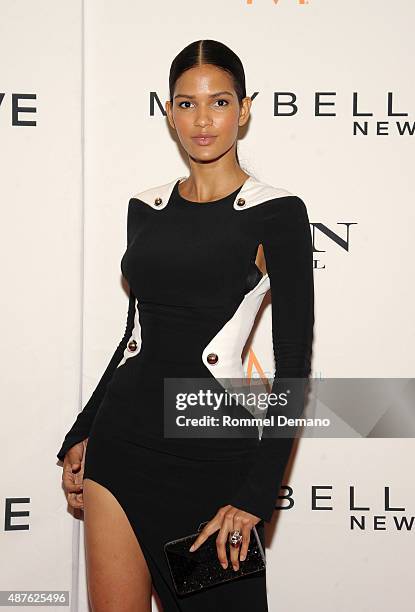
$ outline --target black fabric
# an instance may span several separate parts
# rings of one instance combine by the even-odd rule
[[[293,195],[275,198],[243,210],[234,209],[233,203],[240,189],[219,200],[206,203],[191,202],[180,197],[177,181],[168,204],[160,211],[132,197],[128,204],[127,247],[121,261],[121,269],[130,286],[129,306],[125,331],[91,397],[67,434],[57,456],[61,460],[73,444],[89,437],[85,460],[84,478],[92,478],[112,491],[124,508],[145,551],[156,587],[167,609],[190,610],[192,605],[178,602],[161,547],[163,542],[190,533],[222,506],[232,504],[267,521],[271,519],[287,462],[292,448],[293,438],[273,438],[265,433],[261,440],[167,439],[163,432],[163,382],[165,377],[211,377],[201,357],[203,349],[234,314],[246,293],[260,281],[262,274],[254,265],[258,246],[262,243],[271,287],[272,307],[272,336],[276,367],[272,391],[279,393],[279,380],[284,377],[307,378],[310,372],[314,317],[313,257],[307,208],[301,198]],[[222,604],[232,591],[232,597],[243,594],[246,609],[239,600],[238,610],[249,609],[266,610],[265,576],[251,581],[249,587],[221,587]],[[118,367],[133,329],[136,296],[138,300],[142,342],[140,351]],[[174,514],[174,525],[163,526],[166,507]],[[204,595],[207,606],[212,605],[215,593]],[[301,392],[295,408],[301,414]],[[201,598],[196,600],[200,610],[205,610]]]
[[[262,241],[271,288],[272,304],[272,333],[276,370],[271,392],[278,394],[287,388],[280,383],[282,378],[300,379],[290,388],[293,393],[291,398],[290,417],[301,416],[307,389],[305,382],[311,371],[311,359],[314,321],[314,296],[312,243],[307,210],[302,200],[296,196],[274,200],[272,211],[268,205],[264,208]],[[230,503],[263,518],[267,523],[271,520],[284,473],[294,442],[294,436],[271,437],[270,429],[264,427],[264,433],[253,465],[241,487],[230,499]],[[267,417],[279,415],[278,406],[269,405]]]
[[[232,205],[238,190],[226,198],[208,203],[195,203],[181,198],[176,184],[169,203],[164,210],[158,211],[134,198],[129,201],[127,229],[127,248],[120,265],[130,285],[130,296],[125,332],[93,393],[67,435],[57,455],[60,460],[71,446],[87,437],[108,385],[122,357],[134,324],[135,296],[139,296],[141,304],[163,303],[177,322],[182,354],[191,353],[198,357],[197,349],[207,343],[233,314],[245,293],[259,281],[261,272],[254,270],[252,256],[262,242],[271,286],[272,304],[272,333],[276,367],[276,376],[272,390],[277,393],[278,377],[306,377],[310,374],[314,313],[313,264],[311,237],[307,208],[298,196],[275,198],[246,210],[236,211]],[[233,499],[234,503],[269,521],[272,515],[275,501],[292,445],[292,438],[262,440],[251,475]],[[186,335],[188,324],[186,308],[197,308],[196,324],[200,330],[196,351],[189,351],[190,340]],[[151,353],[164,352],[163,341]],[[181,322],[177,317],[181,305],[183,314]],[[179,363],[179,347],[175,344],[174,348]],[[199,376],[207,375],[207,371],[202,369]]]

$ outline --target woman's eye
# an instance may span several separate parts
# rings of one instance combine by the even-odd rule
[[[226,104],[227,105],[228,105],[228,101],[224,99],[218,99],[217,102],[225,102]]]
[[[190,104],[190,102],[188,101],[184,101],[180,103],[179,102],[179,107],[183,108],[182,105],[183,104]]]

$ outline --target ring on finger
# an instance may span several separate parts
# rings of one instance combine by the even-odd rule
[[[242,542],[243,537],[240,531],[238,530],[234,530],[234,531],[230,533],[229,540],[231,546],[235,548],[239,548]]]

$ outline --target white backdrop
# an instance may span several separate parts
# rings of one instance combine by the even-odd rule
[[[412,30],[415,8],[411,1],[308,0],[307,4],[294,0],[210,0],[209,4],[183,0],[156,4],[129,0],[52,1],[4,0],[1,5],[1,171],[3,291],[1,328],[4,401],[1,468],[3,523],[1,589],[71,590],[72,610],[87,611],[82,519],[71,515],[60,484],[61,470],[55,457],[64,435],[96,384],[124,330],[127,302],[119,264],[125,248],[127,203],[132,194],[188,173],[183,157],[157,104],[150,114],[150,93],[155,92],[163,105],[168,96],[168,71],[173,57],[191,41],[210,37],[226,43],[240,56],[246,70],[247,94],[255,96],[250,127],[239,143],[240,164],[259,178],[299,195],[307,204],[315,245],[316,320],[312,376],[333,377],[414,377],[413,266],[414,189],[412,181],[415,94],[413,79],[414,40]],[[415,497],[412,476],[414,445],[413,439],[302,439],[285,483],[293,487],[295,507],[276,513],[267,533],[267,577],[271,612],[303,612],[304,608],[322,611],[412,610],[413,527],[399,529],[399,520],[414,517]],[[251,346],[264,371],[272,368],[271,340],[264,335],[268,306]],[[298,112],[291,116],[274,116],[274,93],[293,92]],[[318,502],[331,510],[312,510],[312,486],[331,498]],[[37,125],[15,125],[13,105],[37,108],[35,113],[19,112],[17,118]],[[371,508],[362,512],[349,509],[349,486],[356,487],[356,505]],[[405,510],[384,511],[384,487],[391,489],[391,504]],[[351,530],[351,515],[367,519],[365,531]],[[326,235],[326,227],[346,241],[349,222],[348,250]],[[333,116],[315,116],[315,93],[322,93],[320,111]],[[393,112],[408,116],[388,116],[388,91],[393,95]],[[367,124],[368,135],[353,131],[354,123]],[[359,112],[372,115],[353,117],[353,95]],[[10,510],[29,512],[23,516],[10,516]],[[31,95],[17,102],[15,94]]]

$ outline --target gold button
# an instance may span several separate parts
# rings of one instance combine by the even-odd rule
[[[218,360],[218,355],[215,353],[210,353],[209,355],[208,353],[207,359],[208,363],[212,365],[216,364]]]
[[[162,199],[159,197],[157,197],[154,202],[157,206],[161,204],[162,204]]]
[[[137,348],[137,342],[134,340],[133,340],[129,342],[127,346],[128,346],[128,350],[132,352],[136,350]]]
[[[237,201],[237,205],[240,206],[244,206],[246,202],[244,198],[239,198]]]

